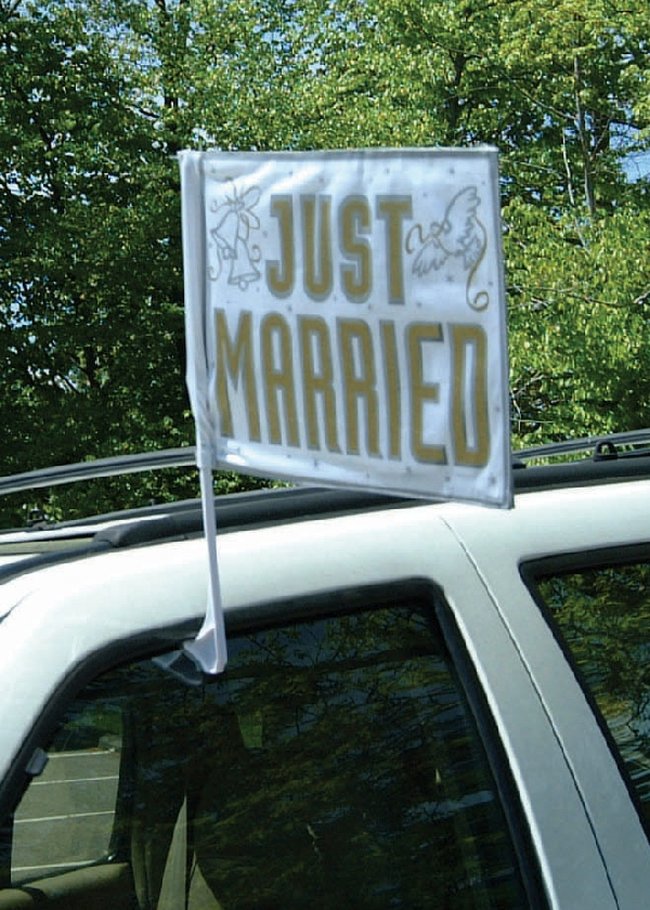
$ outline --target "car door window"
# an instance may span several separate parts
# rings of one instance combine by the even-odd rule
[[[113,780],[118,762],[120,781],[110,797],[116,801],[106,850],[84,852],[91,835],[83,835],[83,851],[61,857],[58,851],[65,838],[53,834],[31,878],[94,858],[129,864],[139,907],[157,906],[162,893],[177,895],[172,906],[238,908],[409,908],[518,908],[532,905],[520,871],[521,842],[515,850],[492,770],[461,684],[437,623],[431,598],[407,598],[349,611],[339,593],[330,598],[330,613],[240,630],[230,637],[227,672],[211,679],[156,659],[132,662],[101,675],[82,691],[61,726],[68,732],[91,717],[113,731],[82,745],[84,754],[112,748],[110,766],[96,774]],[[26,883],[25,842],[18,823],[27,811],[44,816],[45,775],[32,781],[16,814],[14,884]],[[83,804],[82,790],[60,790],[57,814],[66,816],[70,832]],[[105,838],[107,816],[93,815]]]
[[[539,595],[551,613],[561,639],[576,665],[582,682],[598,709],[640,802],[646,819],[650,821],[650,564],[644,561],[628,564],[592,566],[576,569],[557,567],[551,572],[548,567],[535,577]]]

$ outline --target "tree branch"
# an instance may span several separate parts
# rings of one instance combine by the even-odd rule
[[[536,309],[550,306],[548,299],[536,295],[540,294],[549,293],[562,298],[570,298],[594,306],[602,306],[614,309],[631,309],[643,305],[650,300],[650,287],[629,302],[617,303],[590,295],[581,294],[568,288],[560,288],[553,286],[543,286],[527,287],[518,285],[514,288],[520,293],[528,293],[531,297],[531,302]]]
[[[6,2],[6,0],[0,0],[0,13],[5,21],[7,21],[14,16],[17,12],[22,0],[10,0],[10,2]]]

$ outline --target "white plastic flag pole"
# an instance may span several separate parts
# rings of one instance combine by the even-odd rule
[[[206,673],[217,674],[223,671],[227,662],[227,649],[224,617],[221,596],[217,552],[217,532],[212,479],[212,469],[210,465],[199,464],[204,531],[206,540],[208,560],[208,597],[204,623],[195,640],[185,644],[185,648],[199,663]]]
[[[202,628],[194,641],[186,643],[185,648],[199,663],[205,673],[215,674],[226,668],[227,656],[224,619],[219,580],[213,483],[214,452],[213,441],[216,437],[217,414],[211,404],[214,398],[211,392],[213,378],[208,351],[209,338],[205,296],[206,269],[205,254],[205,228],[200,155],[194,151],[180,154],[181,181],[183,186],[182,199],[182,211],[187,367],[186,381],[196,425],[197,451],[196,459],[200,477],[202,508],[208,560],[208,588],[206,614]]]

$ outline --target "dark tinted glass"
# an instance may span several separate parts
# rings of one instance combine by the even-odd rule
[[[203,909],[212,893],[223,909],[316,908],[516,908],[528,906],[497,792],[476,728],[428,608],[398,606],[298,622],[231,638],[228,669],[223,676],[197,685],[186,684],[148,660],[106,674],[86,689],[67,722],[68,731],[76,716],[106,718],[119,708],[124,718],[121,740],[121,780],[113,843],[114,854],[132,863],[135,890],[141,905],[156,905],[162,888],[169,893],[187,892]]]
[[[602,714],[647,815],[650,819],[650,565],[636,564],[591,569],[548,576],[538,581],[539,593],[552,611],[563,638],[580,669],[582,678]]]

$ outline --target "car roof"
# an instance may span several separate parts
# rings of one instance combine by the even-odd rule
[[[271,503],[295,501],[312,506],[311,513],[278,522],[266,520],[242,526],[235,521],[219,539],[225,611],[229,612],[258,602],[305,596],[307,592],[334,590],[338,585],[369,584],[368,579],[415,577],[435,554],[434,563],[442,574],[441,555],[448,545],[449,562],[443,572],[451,572],[452,552],[459,543],[464,552],[490,552],[482,563],[495,571],[494,585],[503,569],[502,549],[515,558],[514,568],[523,560],[537,560],[557,552],[602,549],[626,539],[637,541],[647,533],[647,503],[650,479],[636,479],[624,484],[600,484],[596,489],[576,486],[549,489],[543,497],[532,491],[519,493],[514,511],[485,508],[465,503],[431,503],[420,500],[374,502],[372,508],[317,509],[323,502],[332,503],[329,490],[278,491],[241,498],[244,503],[262,498]],[[204,613],[207,585],[205,546],[200,533],[169,535],[146,541],[147,546],[109,546],[103,528],[93,546],[81,551],[85,559],[77,559],[80,550],[40,554],[13,567],[0,586],[0,622],[17,610],[21,624],[37,642],[41,629],[53,624],[63,641],[82,613],[94,619],[87,631],[95,644],[121,624],[129,637],[174,624],[196,622]],[[614,515],[611,542],[603,530],[603,515]],[[562,516],[562,533],[558,535],[558,516]],[[251,571],[251,553],[255,553],[255,571]],[[382,550],[379,569],[376,547]],[[136,521],[134,534],[144,526]],[[131,606],[138,602],[137,617]],[[123,528],[112,529],[121,537]],[[568,510],[574,519],[565,521]],[[80,646],[78,631],[75,646]]]

